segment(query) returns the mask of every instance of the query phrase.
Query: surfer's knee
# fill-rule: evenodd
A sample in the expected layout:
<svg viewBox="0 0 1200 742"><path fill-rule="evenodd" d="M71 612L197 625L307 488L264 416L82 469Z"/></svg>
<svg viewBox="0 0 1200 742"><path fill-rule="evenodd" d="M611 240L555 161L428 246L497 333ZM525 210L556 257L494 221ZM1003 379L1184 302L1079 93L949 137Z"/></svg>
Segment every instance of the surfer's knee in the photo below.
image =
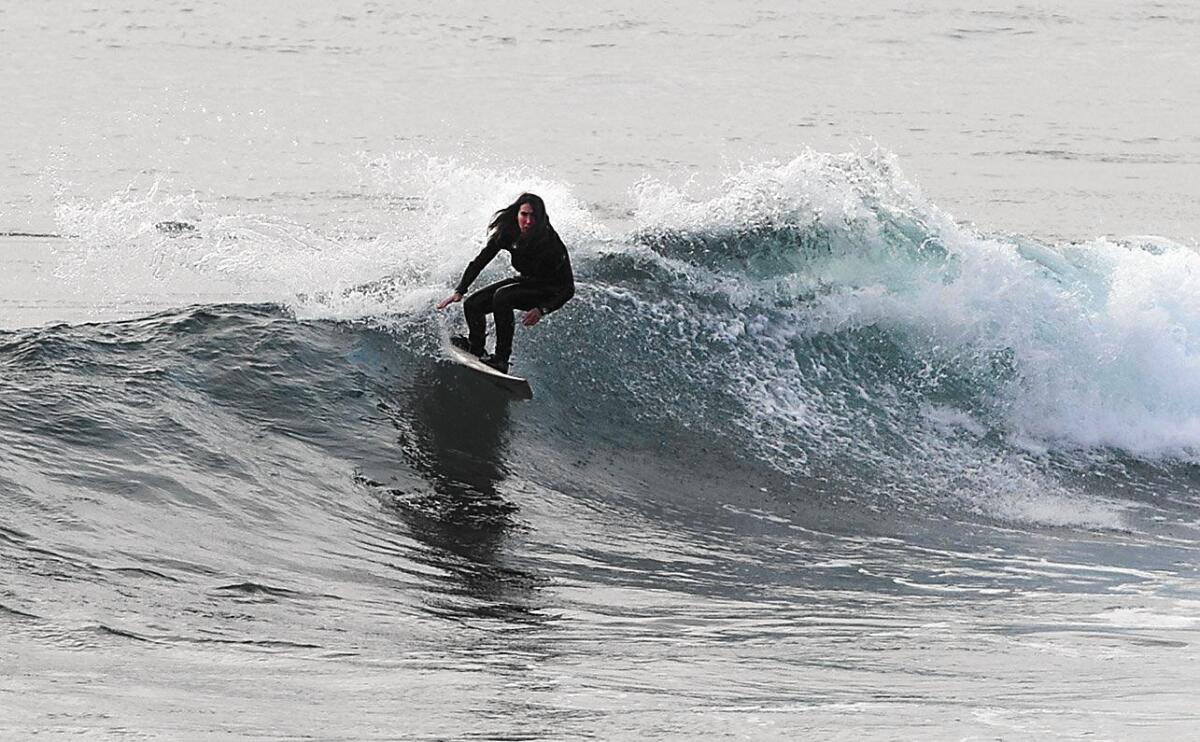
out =
<svg viewBox="0 0 1200 742"><path fill-rule="evenodd" d="M511 312L514 308L514 299L515 287L503 287L495 292L492 303L493 308L493 312L506 311Z"/></svg>
<svg viewBox="0 0 1200 742"><path fill-rule="evenodd" d="M463 309L465 314L486 314L485 297L480 296L481 292L477 292L468 296L463 303Z"/></svg>

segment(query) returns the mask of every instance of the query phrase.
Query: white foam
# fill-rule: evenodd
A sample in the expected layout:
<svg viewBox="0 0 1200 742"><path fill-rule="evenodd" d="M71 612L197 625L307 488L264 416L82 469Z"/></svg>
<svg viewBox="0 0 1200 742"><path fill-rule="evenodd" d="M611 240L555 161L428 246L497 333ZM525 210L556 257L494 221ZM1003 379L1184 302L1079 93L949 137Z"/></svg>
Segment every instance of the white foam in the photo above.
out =
<svg viewBox="0 0 1200 742"><path fill-rule="evenodd" d="M299 223L283 215L226 211L228 204L204 202L197 194L176 188L164 177L139 177L126 189L101 202L70 196L66 187L61 188L56 215L61 231L71 237L70 245L59 252L58 276L68 288L99 307L117 306L134 296L148 294L194 301L277 301L288 305L305 318L354 319L426 310L439 294L448 293L469 260L481 249L492 213L526 190L543 196L556 229L574 248L609 238L606 231L573 195L572 187L526 168L484 164L406 152L372 159L364 157L361 168L365 179L362 209L380 208L376 220L390 226L381 233L364 235ZM195 227L176 234L162 232L154 225L166 221L182 222Z"/></svg>
<svg viewBox="0 0 1200 742"><path fill-rule="evenodd" d="M735 301L743 304L757 292L759 307L770 307L780 291L813 297L775 315L776 326L743 331L738 342L758 345L752 361L764 382L747 384L766 414L812 425L812 403L802 398L788 345L795 338L867 327L881 328L933 366L973 375L978 386L988 387L998 419L973 422L966 430L989 426L1031 449L1077 450L1113 447L1142 457L1200 459L1200 253L1164 238L1096 239L1078 243L1048 245L1017 237L985 235L959 224L925 200L885 154L829 155L807 152L790 162L749 165L728 177L716 195L696 197L658 181L645 181L637 188L639 229L703 233L764 225L816 226L829 231L828 250L807 256L802 275L739 285ZM1005 358L1010 368L997 376L996 359Z"/></svg>
<svg viewBox="0 0 1200 742"><path fill-rule="evenodd" d="M1185 615L1156 611L1146 608L1117 608L1096 614L1092 617L1099 622L1115 627L1130 629L1175 629L1190 630L1200 628L1200 617L1193 615Z"/></svg>
<svg viewBox="0 0 1200 742"><path fill-rule="evenodd" d="M987 427L976 420L967 413L963 411L944 406L925 406L924 415L927 420L940 430L950 435L959 430L963 431L975 437L983 437L987 432Z"/></svg>
<svg viewBox="0 0 1200 742"><path fill-rule="evenodd" d="M58 253L57 275L65 287L101 308L117 308L131 297L149 295L175 302L286 301L299 294L350 286L380 274L397 258L387 243L322 232L284 217L262 214L222 213L217 205L205 202L194 193L175 190L161 177L143 185L138 181L101 203L63 195L55 212L61 231L71 239ZM156 225L167 220L189 225L181 231L160 230Z"/></svg>

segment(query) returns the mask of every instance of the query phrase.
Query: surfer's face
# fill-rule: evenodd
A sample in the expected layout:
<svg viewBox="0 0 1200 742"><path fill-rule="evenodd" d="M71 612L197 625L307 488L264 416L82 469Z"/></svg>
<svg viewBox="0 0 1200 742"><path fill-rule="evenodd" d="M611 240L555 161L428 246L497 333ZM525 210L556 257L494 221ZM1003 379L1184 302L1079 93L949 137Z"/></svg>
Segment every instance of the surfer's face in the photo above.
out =
<svg viewBox="0 0 1200 742"><path fill-rule="evenodd" d="M520 206L517 216L517 223L520 231L523 235L528 232L535 222L533 205L526 203Z"/></svg>

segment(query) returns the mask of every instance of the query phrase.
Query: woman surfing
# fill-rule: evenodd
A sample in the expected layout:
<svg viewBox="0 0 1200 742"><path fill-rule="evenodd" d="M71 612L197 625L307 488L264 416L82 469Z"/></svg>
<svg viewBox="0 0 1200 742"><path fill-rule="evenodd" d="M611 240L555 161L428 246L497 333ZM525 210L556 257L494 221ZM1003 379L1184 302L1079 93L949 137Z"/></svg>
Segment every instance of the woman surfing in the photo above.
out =
<svg viewBox="0 0 1200 742"><path fill-rule="evenodd" d="M468 265L453 294L437 304L439 311L460 300L482 270L503 250L510 252L512 266L518 274L479 289L466 298L463 309L468 329L468 337L455 336L450 339L453 344L479 357L482 362L503 373L508 373L514 330L513 310L525 310L521 324L530 328L571 299L575 291L572 267L566 248L550 223L543 200L538 195L523 193L514 203L495 212L488 228L488 239L483 249ZM494 352L488 356L485 351L487 313L493 315L496 336Z"/></svg>

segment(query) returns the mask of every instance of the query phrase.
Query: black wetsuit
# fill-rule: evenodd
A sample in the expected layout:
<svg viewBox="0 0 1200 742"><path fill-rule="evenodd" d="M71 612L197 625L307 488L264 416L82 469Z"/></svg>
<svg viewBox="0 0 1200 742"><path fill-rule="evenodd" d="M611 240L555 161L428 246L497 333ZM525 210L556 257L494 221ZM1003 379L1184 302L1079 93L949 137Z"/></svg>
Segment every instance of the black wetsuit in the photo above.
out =
<svg viewBox="0 0 1200 742"><path fill-rule="evenodd" d="M520 275L488 285L465 299L464 310L468 327L470 352L483 355L486 336L486 314L493 314L496 331L495 358L507 364L510 355L514 329L513 310L539 308L543 316L558 309L574 295L574 278L567 250L553 228L548 227L541 239L528 245L519 240L510 244L499 232L494 233L478 256L469 263L456 289L462 295L483 269L503 250L511 252L511 265Z"/></svg>

